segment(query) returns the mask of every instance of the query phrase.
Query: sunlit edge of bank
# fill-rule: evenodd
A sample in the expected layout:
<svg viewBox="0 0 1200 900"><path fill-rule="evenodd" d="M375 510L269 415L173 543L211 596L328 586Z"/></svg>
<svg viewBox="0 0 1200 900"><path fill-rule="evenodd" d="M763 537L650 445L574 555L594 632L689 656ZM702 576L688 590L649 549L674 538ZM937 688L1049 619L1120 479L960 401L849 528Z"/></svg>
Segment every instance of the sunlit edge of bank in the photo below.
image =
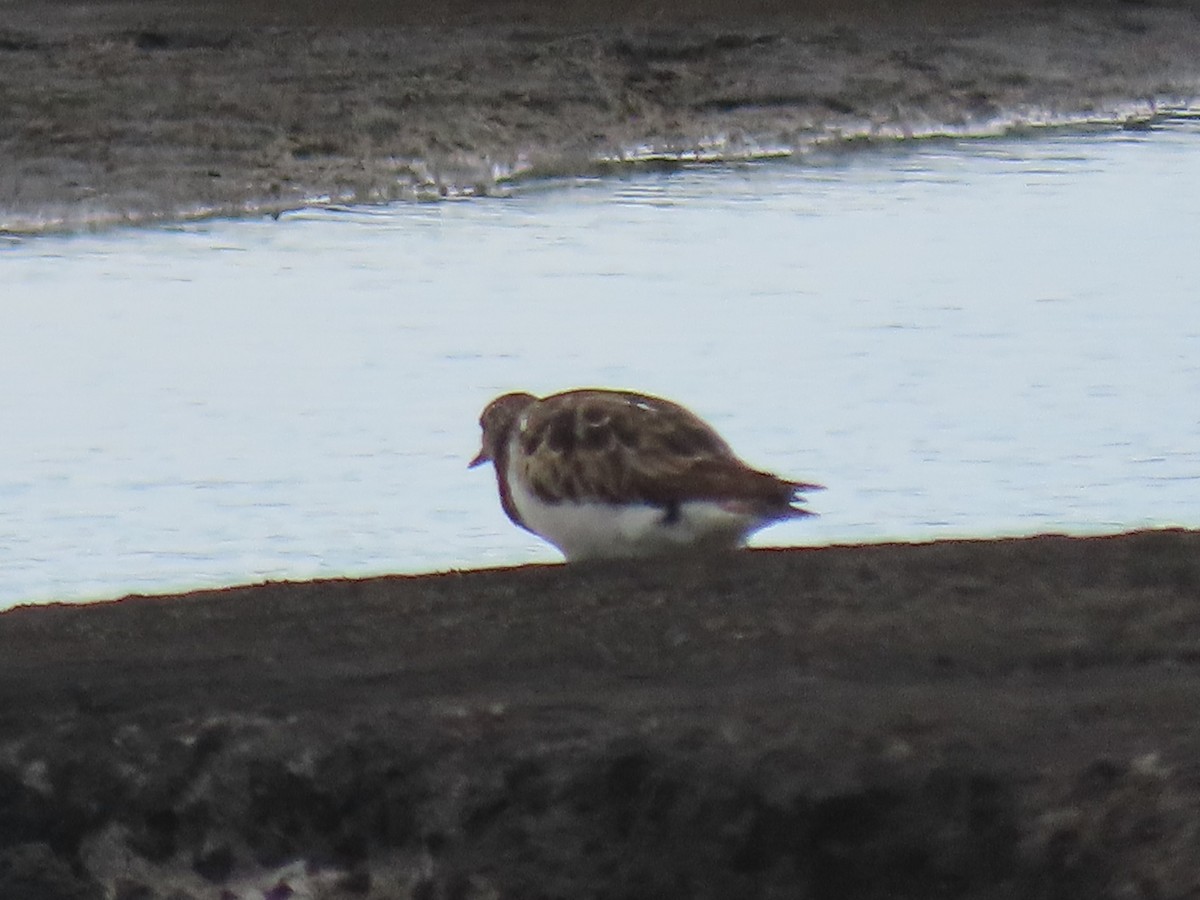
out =
<svg viewBox="0 0 1200 900"><path fill-rule="evenodd" d="M832 124L816 132L773 138L731 132L688 138L651 138L588 156L551 157L532 151L509 161L463 160L441 165L417 159L383 161L383 169L392 173L390 184L333 192L312 191L297 199L253 198L235 204L198 204L167 209L114 209L102 205L47 207L33 214L0 210L0 246L39 236L101 232L121 228L161 227L215 220L281 216L303 210L377 206L401 202L430 203L511 196L530 189L563 189L578 181L652 170L783 160L798 163L830 154L862 152L914 142L1031 137L1064 132L1151 131L1169 121L1200 118L1200 97L1166 96L1110 104L1096 109L1066 113L1040 108L1027 108L957 124L928 121L863 121Z"/></svg>

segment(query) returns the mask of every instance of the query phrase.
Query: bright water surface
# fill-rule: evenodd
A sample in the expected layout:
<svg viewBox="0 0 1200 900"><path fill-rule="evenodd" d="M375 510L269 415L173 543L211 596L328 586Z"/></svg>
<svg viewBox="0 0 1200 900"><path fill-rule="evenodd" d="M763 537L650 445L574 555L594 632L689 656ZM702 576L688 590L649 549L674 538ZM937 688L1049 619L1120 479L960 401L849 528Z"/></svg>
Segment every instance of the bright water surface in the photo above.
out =
<svg viewBox="0 0 1200 900"><path fill-rule="evenodd" d="M0 603L118 596L260 580L438 570L557 559L552 549L506 522L489 471L464 468L478 446L477 414L490 397L513 388L544 393L579 385L625 386L677 398L711 420L749 462L830 488L812 499L822 518L770 528L756 543L778 545L1200 525L1200 322L1196 265L1200 218L1200 125L1182 119L1145 132L1049 133L1035 138L913 143L814 160L697 168L525 188L511 198L306 213L264 220L21 240L0 248Z"/></svg>

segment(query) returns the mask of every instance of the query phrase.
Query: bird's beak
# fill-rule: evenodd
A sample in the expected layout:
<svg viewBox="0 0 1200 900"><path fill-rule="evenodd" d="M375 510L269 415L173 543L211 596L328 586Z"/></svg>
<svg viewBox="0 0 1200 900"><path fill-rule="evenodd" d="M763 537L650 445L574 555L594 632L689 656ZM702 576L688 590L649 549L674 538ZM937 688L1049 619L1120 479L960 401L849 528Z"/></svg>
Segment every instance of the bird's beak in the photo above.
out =
<svg viewBox="0 0 1200 900"><path fill-rule="evenodd" d="M479 453L472 459L468 465L468 468L474 468L484 463L488 462L491 458L488 454L486 449L481 449Z"/></svg>

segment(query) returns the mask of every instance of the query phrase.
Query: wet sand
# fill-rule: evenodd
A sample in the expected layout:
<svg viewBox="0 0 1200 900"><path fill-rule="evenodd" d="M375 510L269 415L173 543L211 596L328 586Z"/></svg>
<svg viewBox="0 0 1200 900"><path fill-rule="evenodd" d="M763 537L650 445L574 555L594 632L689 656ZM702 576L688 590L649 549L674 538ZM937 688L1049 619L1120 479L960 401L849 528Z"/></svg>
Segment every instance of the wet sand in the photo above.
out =
<svg viewBox="0 0 1200 900"><path fill-rule="evenodd" d="M9 1L0 29L0 232L21 233L207 216L275 212L311 203L358 202L500 191L510 176L574 175L638 154L703 152L730 156L809 149L813 144L956 130L970 132L1056 119L1144 120L1163 104L1187 103L1200 94L1200 7L1193 3L867 2L676 0L650 4L455 1L436 5L358 1L346 4L152 0L136 3Z"/></svg>
<svg viewBox="0 0 1200 900"><path fill-rule="evenodd" d="M1193 896L1200 878L1200 532L1169 531L1090 539L1048 538L749 552L722 560L617 566L548 566L427 576L266 585L84 606L28 607L0 614L0 896L163 898L675 898L812 897L1116 898Z"/></svg>

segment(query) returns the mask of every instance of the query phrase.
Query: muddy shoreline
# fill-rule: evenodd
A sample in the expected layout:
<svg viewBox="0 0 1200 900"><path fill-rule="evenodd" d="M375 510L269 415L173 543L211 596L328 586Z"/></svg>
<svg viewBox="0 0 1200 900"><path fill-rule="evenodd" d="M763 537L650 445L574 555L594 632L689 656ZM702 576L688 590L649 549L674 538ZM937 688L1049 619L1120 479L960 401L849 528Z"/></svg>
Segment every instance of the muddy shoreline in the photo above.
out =
<svg viewBox="0 0 1200 900"><path fill-rule="evenodd" d="M1045 538L749 552L706 564L540 567L423 576L272 584L91 605L18 608L0 617L0 897L12 898L585 897L1188 897L1200 882L1200 532L1161 531L1102 538Z"/></svg>
<svg viewBox="0 0 1200 900"><path fill-rule="evenodd" d="M227 215L275 213L305 205L504 192L514 179L587 173L640 156L802 154L815 147L943 132L980 133L1053 121L1151 122L1157 109L1191 105L1200 92L1200 7L1195 3L955 3L912 0L903 3L729 2L630 4L449 2L433 14L422 4L363 2L339 5L148 0L138 3L56 3L14 0L0 27L0 232L20 234Z"/></svg>

